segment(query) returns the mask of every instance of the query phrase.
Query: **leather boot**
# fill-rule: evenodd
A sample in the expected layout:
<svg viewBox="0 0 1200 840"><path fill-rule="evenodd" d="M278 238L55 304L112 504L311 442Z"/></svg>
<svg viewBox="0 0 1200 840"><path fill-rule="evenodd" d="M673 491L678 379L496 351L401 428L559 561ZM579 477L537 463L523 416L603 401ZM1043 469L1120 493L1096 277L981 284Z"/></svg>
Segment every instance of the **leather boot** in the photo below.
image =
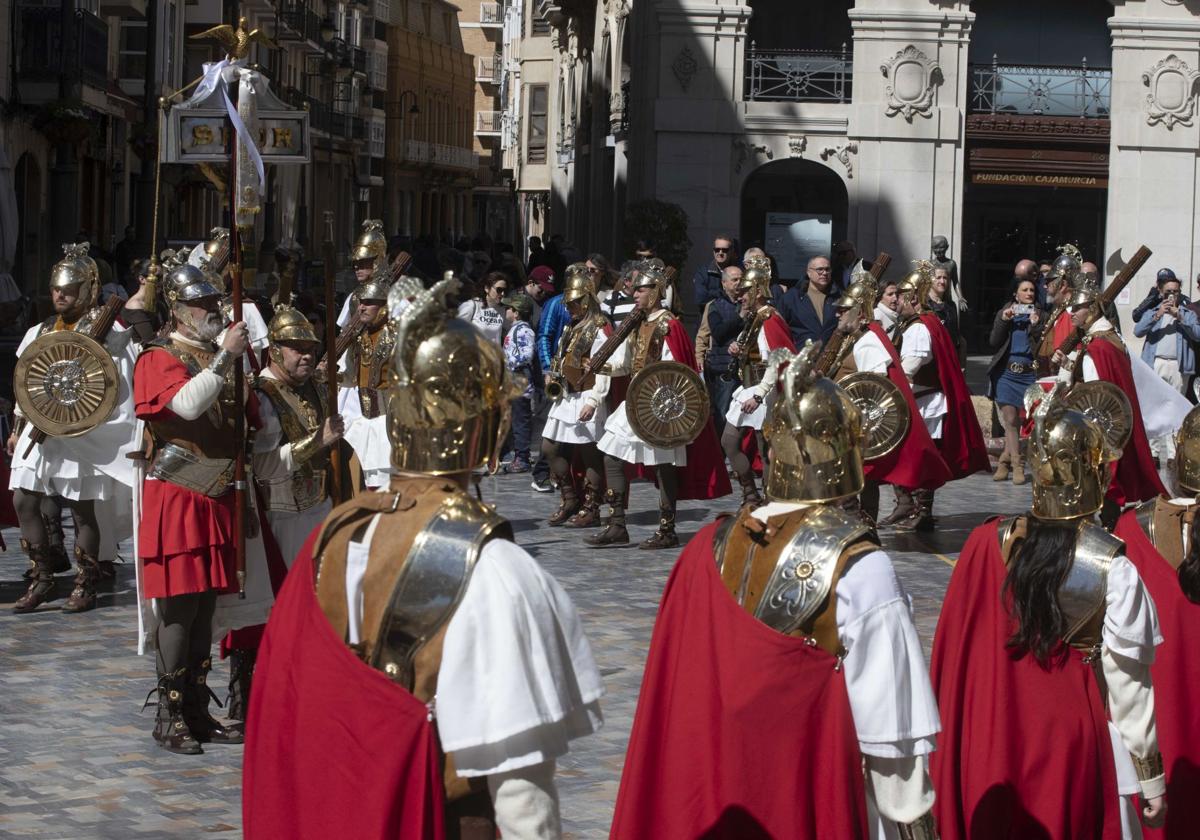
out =
<svg viewBox="0 0 1200 840"><path fill-rule="evenodd" d="M583 502L578 512L565 523L565 527L572 528L585 528L596 527L601 524L600 503L600 494L589 484L585 484Z"/></svg>
<svg viewBox="0 0 1200 840"><path fill-rule="evenodd" d="M893 485L896 503L893 512L877 524L881 527L888 527L905 520L912 516L916 510L916 505L912 492L905 488Z"/></svg>
<svg viewBox="0 0 1200 840"><path fill-rule="evenodd" d="M639 545L639 549L646 550L654 550L671 548L679 546L679 540L675 530L675 508L660 508L660 523L657 532Z"/></svg>
<svg viewBox="0 0 1200 840"><path fill-rule="evenodd" d="M737 475L742 491L742 506L752 509L763 505L763 499L757 487L754 472L751 470L744 475Z"/></svg>
<svg viewBox="0 0 1200 840"><path fill-rule="evenodd" d="M211 668L211 658L207 657L189 669L184 689L183 706L183 717L188 729L199 743L240 744L244 742L244 735L239 726L224 724L209 715L209 701L218 699L207 685L207 676Z"/></svg>
<svg viewBox="0 0 1200 840"><path fill-rule="evenodd" d="M992 479L997 482L1009 480L1010 472L1011 457L1007 451L999 457L997 467Z"/></svg>
<svg viewBox="0 0 1200 840"><path fill-rule="evenodd" d="M64 547L64 536L61 523L61 518L42 516L47 539L46 550L52 574L57 574L71 570L71 564ZM35 568L31 566L22 573L25 580L33 580Z"/></svg>
<svg viewBox="0 0 1200 840"><path fill-rule="evenodd" d="M624 504L626 495L615 491L610 488L605 492L605 500L608 505L610 514L608 524L602 532L585 538L585 544L594 547L602 547L621 544L628 544L630 540L626 525Z"/></svg>
<svg viewBox="0 0 1200 840"><path fill-rule="evenodd" d="M187 677L187 669L181 669L175 673L159 675L157 687L151 690L143 707L149 703L151 697L157 693L157 709L153 737L163 749L173 753L189 755L201 754L203 750L189 729L183 717L184 694Z"/></svg>
<svg viewBox="0 0 1200 840"><path fill-rule="evenodd" d="M1027 477L1024 468L1023 457L1019 454L1013 459L1012 480L1013 485L1024 485L1027 481Z"/></svg>
<svg viewBox="0 0 1200 840"><path fill-rule="evenodd" d="M935 520L932 513L934 494L932 490L919 489L913 492L916 500L916 509L910 517L895 524L894 529L898 531L931 531L935 529Z"/></svg>
<svg viewBox="0 0 1200 840"><path fill-rule="evenodd" d="M84 552L80 547L76 546L74 551L78 567L78 572L74 581L75 586L62 608L62 612L78 613L93 609L96 604L96 586L100 576L100 569L97 560Z"/></svg>
<svg viewBox="0 0 1200 840"><path fill-rule="evenodd" d="M52 562L47 547L30 545L23 537L20 544L27 554L32 564L29 588L15 603L12 610L17 613L26 613L33 612L42 604L55 598L55 582Z"/></svg>
<svg viewBox="0 0 1200 840"><path fill-rule="evenodd" d="M228 718L244 722L247 716L253 671L256 663L257 649L247 649L245 650L234 650L229 653L230 669L229 695L227 702Z"/></svg>
<svg viewBox="0 0 1200 840"><path fill-rule="evenodd" d="M580 502L577 494L568 477L560 483L560 490L561 500L558 508L548 521L548 525L554 527L561 526L579 510Z"/></svg>

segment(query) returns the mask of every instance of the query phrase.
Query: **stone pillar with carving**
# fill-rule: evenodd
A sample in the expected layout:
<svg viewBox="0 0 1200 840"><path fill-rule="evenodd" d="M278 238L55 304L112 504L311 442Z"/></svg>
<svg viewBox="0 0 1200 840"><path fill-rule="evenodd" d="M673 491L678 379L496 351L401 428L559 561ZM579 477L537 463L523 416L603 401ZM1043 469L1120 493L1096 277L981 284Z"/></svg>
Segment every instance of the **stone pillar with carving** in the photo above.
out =
<svg viewBox="0 0 1200 840"><path fill-rule="evenodd" d="M1197 204L1200 175L1196 151L1200 144L1200 115L1197 102L1200 89L1200 19L1180 0L1144 0L1140 2L1117 2L1109 26L1113 38L1111 100L1111 141L1105 253L1097 262L1106 278L1111 278L1139 245L1145 244L1155 252L1149 265L1143 269L1117 301L1123 324L1129 325L1129 313L1155 281L1155 269L1169 265L1183 282L1184 293L1195 298L1197 291L1194 279L1199 268L1192 246L1200 237L1200 209ZM1131 328L1126 326L1125 337L1132 338Z"/></svg>
<svg viewBox="0 0 1200 840"><path fill-rule="evenodd" d="M849 13L854 33L853 101L848 133L855 176L848 183L850 190L849 235L862 253L884 250L907 257L925 256L932 234L961 231L962 218L964 151L963 128L968 83L968 42L974 17L967 2L936 3L925 0L859 0ZM958 258L959 235L952 235L953 257Z"/></svg>

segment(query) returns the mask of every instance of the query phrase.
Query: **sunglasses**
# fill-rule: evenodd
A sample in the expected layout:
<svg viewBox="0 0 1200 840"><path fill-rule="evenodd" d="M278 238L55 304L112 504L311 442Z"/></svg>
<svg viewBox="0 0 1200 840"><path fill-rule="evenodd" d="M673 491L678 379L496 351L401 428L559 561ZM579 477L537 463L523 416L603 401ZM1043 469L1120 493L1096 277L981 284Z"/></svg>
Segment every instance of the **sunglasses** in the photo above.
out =
<svg viewBox="0 0 1200 840"><path fill-rule="evenodd" d="M716 253L727 253L731 250L728 248L714 247L713 250Z"/></svg>

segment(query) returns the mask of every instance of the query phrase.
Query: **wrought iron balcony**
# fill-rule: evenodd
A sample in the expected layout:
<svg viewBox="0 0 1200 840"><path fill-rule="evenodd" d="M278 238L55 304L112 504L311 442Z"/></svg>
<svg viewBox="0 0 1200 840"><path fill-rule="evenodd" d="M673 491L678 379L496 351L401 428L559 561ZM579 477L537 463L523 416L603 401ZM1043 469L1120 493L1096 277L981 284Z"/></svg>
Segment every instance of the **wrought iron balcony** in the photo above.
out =
<svg viewBox="0 0 1200 840"><path fill-rule="evenodd" d="M475 132L476 136L499 136L502 126L502 112L496 111L480 111L476 113Z"/></svg>
<svg viewBox="0 0 1200 840"><path fill-rule="evenodd" d="M1085 57L1079 66L1045 66L1001 65L994 56L991 64L971 66L970 111L976 113L1008 113L1012 114L1104 118L1110 115L1112 71L1108 68L1093 68L1088 66Z"/></svg>
<svg viewBox="0 0 1200 840"><path fill-rule="evenodd" d="M58 6L50 8L21 7L18 78L39 81L54 79L61 74L87 82L96 86L104 86L109 78L108 65L108 46L109 30L106 21L86 11L78 10L71 15L69 25L74 29L69 38L63 39L61 28L62 15Z"/></svg>
<svg viewBox="0 0 1200 840"><path fill-rule="evenodd" d="M499 83L503 74L503 61L501 55L497 54L492 56L477 56L475 60L475 80L482 83L493 84Z"/></svg>
<svg viewBox="0 0 1200 840"><path fill-rule="evenodd" d="M744 98L749 101L789 101L850 102L852 88L852 51L844 44L839 52L803 50L758 50L752 41L746 54L746 81Z"/></svg>
<svg viewBox="0 0 1200 840"><path fill-rule="evenodd" d="M494 27L499 28L503 26L503 9L501 3L493 2L482 2L480 5L479 21L482 27L490 28Z"/></svg>

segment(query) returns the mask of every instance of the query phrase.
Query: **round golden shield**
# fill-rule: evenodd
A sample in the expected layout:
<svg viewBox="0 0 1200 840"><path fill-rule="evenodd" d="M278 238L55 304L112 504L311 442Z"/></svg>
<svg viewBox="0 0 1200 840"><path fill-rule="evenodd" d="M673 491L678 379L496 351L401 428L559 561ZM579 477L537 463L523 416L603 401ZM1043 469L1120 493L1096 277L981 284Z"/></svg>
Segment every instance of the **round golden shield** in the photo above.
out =
<svg viewBox="0 0 1200 840"><path fill-rule="evenodd" d="M626 410L629 424L640 439L657 448L670 449L689 444L698 437L709 419L710 405L706 388L700 376L688 366L675 361L661 361L647 365L632 378L626 396Z"/></svg>
<svg viewBox="0 0 1200 840"><path fill-rule="evenodd" d="M18 358L14 374L15 397L24 415L35 427L49 436L70 437L84 434L107 420L116 406L118 395L118 373L113 359L102 345L85 334L72 331L60 331L43 334L33 341Z"/></svg>
<svg viewBox="0 0 1200 840"><path fill-rule="evenodd" d="M1128 396L1112 382L1097 381L1074 384L1060 402L1063 407L1081 412L1100 427L1111 450L1118 454L1122 452L1130 438L1132 429L1132 409Z"/></svg>
<svg viewBox="0 0 1200 840"><path fill-rule="evenodd" d="M908 405L900 388L885 376L863 372L855 372L844 377L836 383L844 390L861 413L863 428L862 456L864 460L874 460L888 455L900 445L909 431L911 420Z"/></svg>

